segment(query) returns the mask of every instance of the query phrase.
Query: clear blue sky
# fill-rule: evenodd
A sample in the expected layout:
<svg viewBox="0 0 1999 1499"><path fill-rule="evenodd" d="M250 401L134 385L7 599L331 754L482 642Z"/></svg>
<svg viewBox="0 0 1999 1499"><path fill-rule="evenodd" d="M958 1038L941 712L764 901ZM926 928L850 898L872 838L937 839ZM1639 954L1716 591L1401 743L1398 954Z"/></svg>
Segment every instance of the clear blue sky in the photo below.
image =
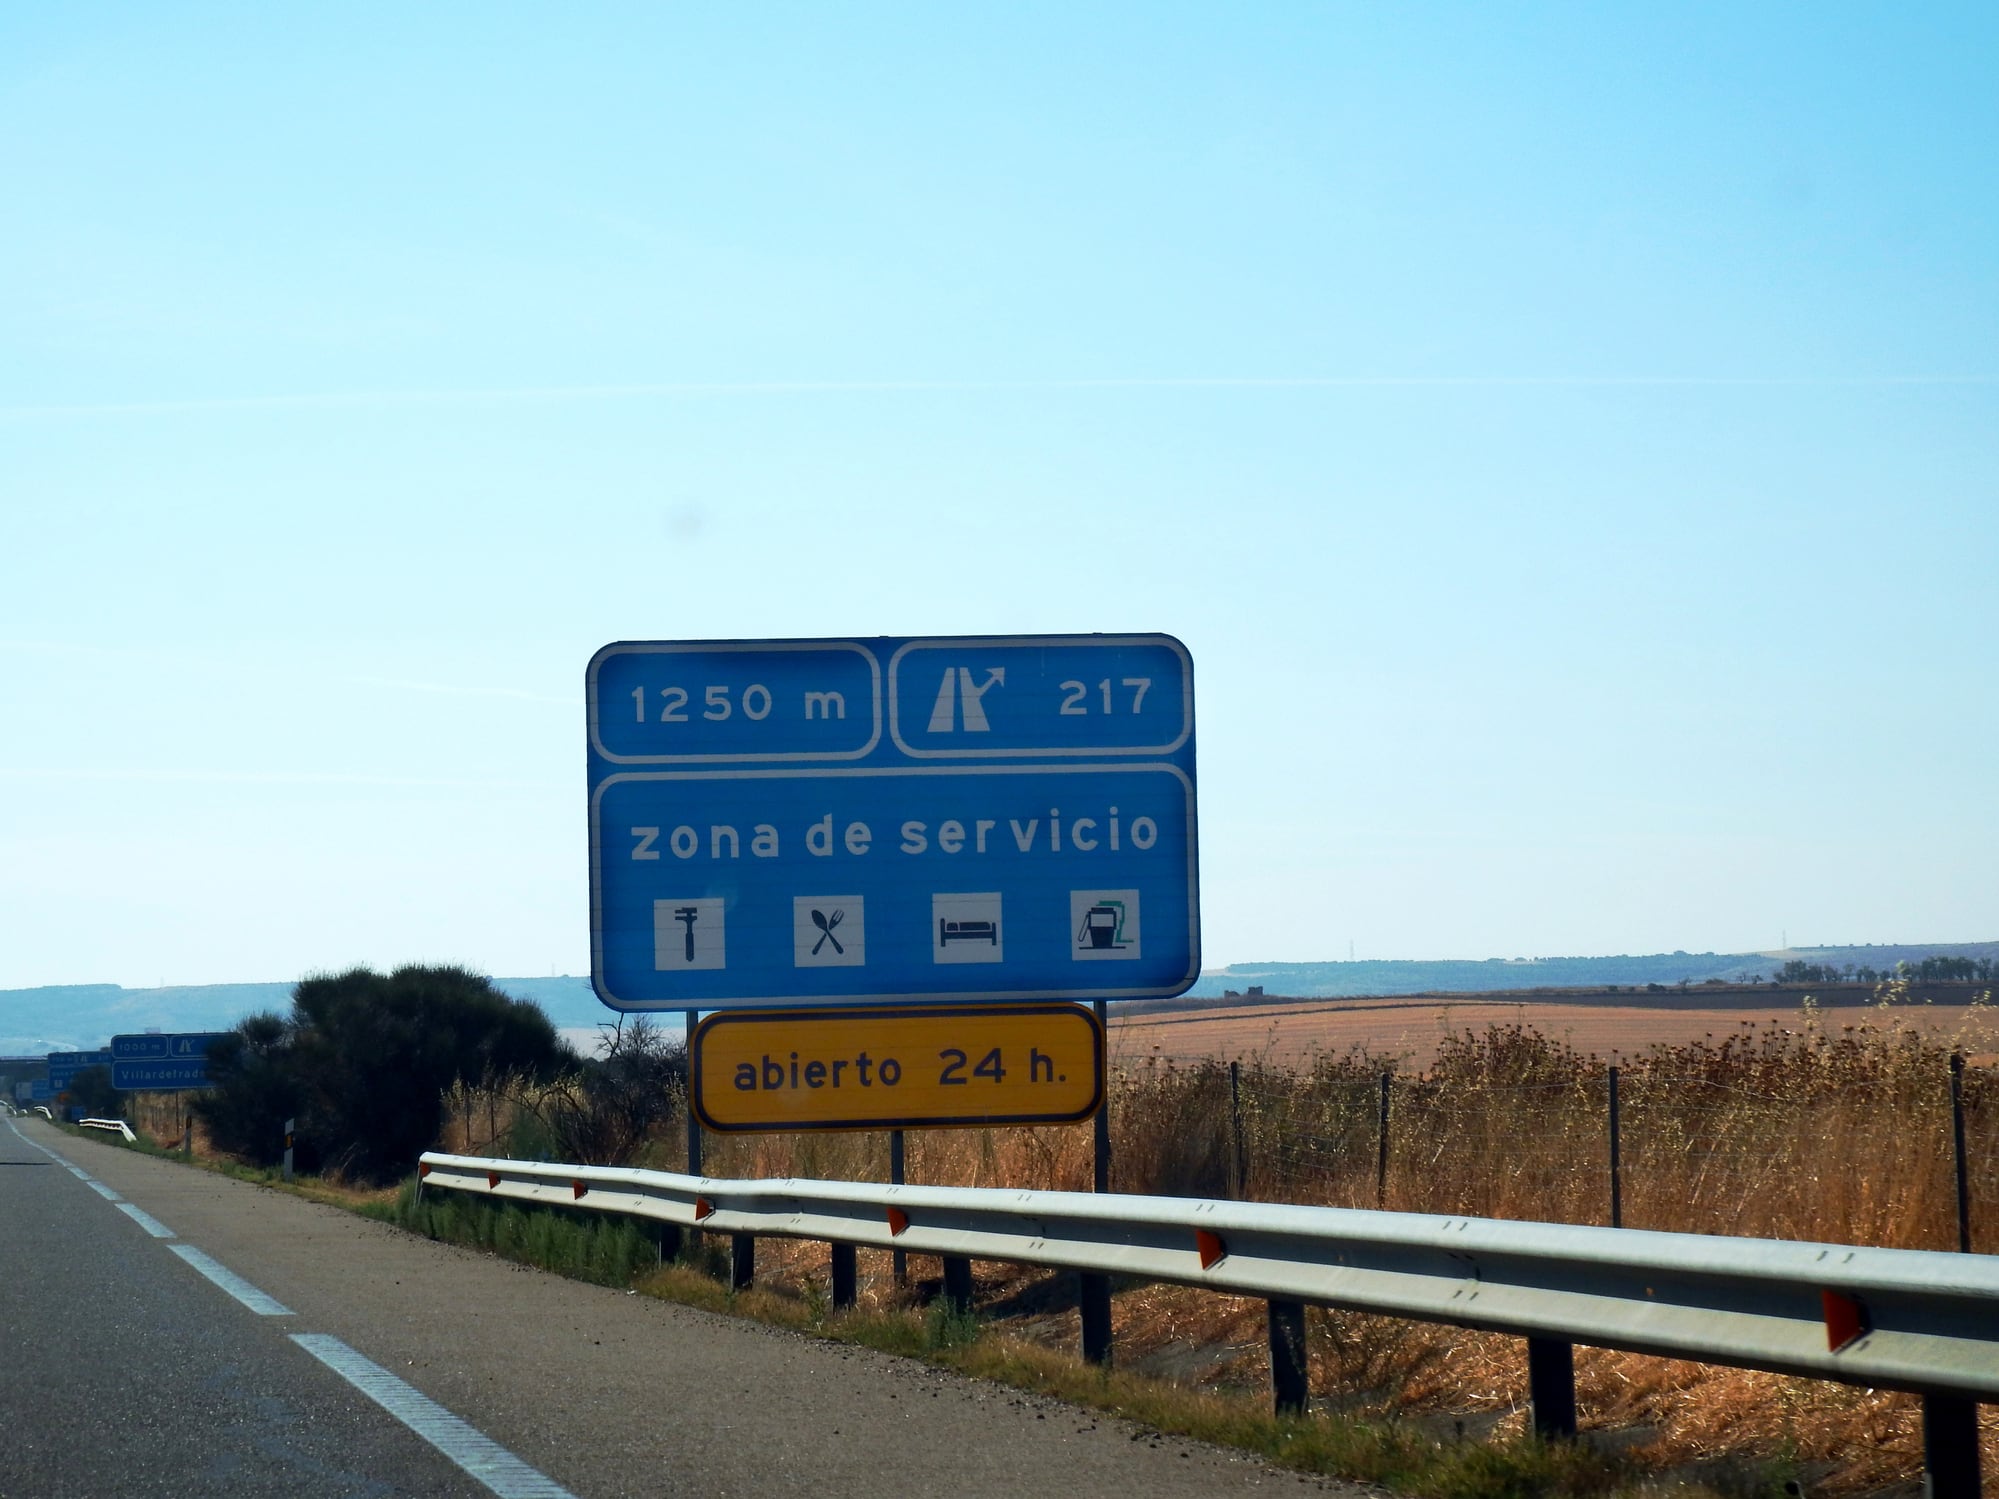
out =
<svg viewBox="0 0 1999 1499"><path fill-rule="evenodd" d="M228 6L133 4L0 10L0 983L272 980L357 961L462 960L501 975L587 971L582 670L613 639L1168 629L1197 664L1206 960L1503 956L1997 937L1999 603L1999 12L1988 6Z"/></svg>

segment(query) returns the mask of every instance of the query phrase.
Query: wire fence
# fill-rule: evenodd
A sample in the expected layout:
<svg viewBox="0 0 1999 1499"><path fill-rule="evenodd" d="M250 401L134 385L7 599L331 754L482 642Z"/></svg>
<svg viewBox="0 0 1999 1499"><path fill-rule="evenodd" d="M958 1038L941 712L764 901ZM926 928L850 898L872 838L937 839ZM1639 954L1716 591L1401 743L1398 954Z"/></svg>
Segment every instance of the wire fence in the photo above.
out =
<svg viewBox="0 0 1999 1499"><path fill-rule="evenodd" d="M1239 1197L1701 1232L1949 1249L1999 1246L1999 1226L1987 1220L1999 1200L1999 1078L1937 1047L1911 1047L1886 1067L1849 1065L1881 1058L1825 1058L1800 1045L1789 1069L1745 1065L1727 1082L1682 1053L1624 1067L1559 1057L1564 1076L1510 1082L1505 1067L1470 1074L1447 1065L1417 1076L1322 1066L1316 1073L1236 1063L1157 1067L1126 1081L1117 1104L1156 1112L1162 1094L1176 1095L1179 1135L1146 1129L1155 1159L1129 1162L1130 1190L1205 1189ZM1170 1142L1174 1163L1156 1160L1161 1142Z"/></svg>
<svg viewBox="0 0 1999 1499"><path fill-rule="evenodd" d="M1999 1250L1999 1069L1970 1064L1932 1036L1890 1024L1883 1028L1778 1028L1667 1048L1613 1065L1522 1026L1452 1036L1421 1072L1360 1051L1295 1067L1265 1062L1147 1060L1114 1075L1108 1096L1112 1191L1278 1201L1914 1248ZM1089 1127L909 1130L906 1179L927 1183L1089 1190L1093 1175ZM708 1137L703 1169L714 1175L891 1179L892 1140L878 1132ZM474 1153L542 1155L553 1148L520 1097L469 1086L446 1095L443 1147ZM621 1161L683 1170L688 1140L683 1098L675 1097Z"/></svg>

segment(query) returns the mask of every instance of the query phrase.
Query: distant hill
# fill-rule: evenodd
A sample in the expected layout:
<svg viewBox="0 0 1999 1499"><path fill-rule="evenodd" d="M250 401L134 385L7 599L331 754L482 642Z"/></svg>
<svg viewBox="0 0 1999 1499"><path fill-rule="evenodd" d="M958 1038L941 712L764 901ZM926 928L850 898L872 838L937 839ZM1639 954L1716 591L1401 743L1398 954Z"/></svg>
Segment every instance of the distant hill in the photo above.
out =
<svg viewBox="0 0 1999 1499"><path fill-rule="evenodd" d="M1543 988L1605 988L1609 986L1698 984L1712 978L1733 984L1771 978L1788 962L1799 961L1822 966L1887 971L1937 955L1999 961L1999 943L1835 946L1730 954L1676 952L1669 954L1469 960L1421 960L1239 963L1203 974L1191 995L1212 998L1257 985L1272 994L1301 997L1355 997L1426 993L1478 993Z"/></svg>
<svg viewBox="0 0 1999 1499"><path fill-rule="evenodd" d="M225 1030L258 1011L289 1012L293 982L274 982L129 989L111 983L0 990L0 1055L43 1055L52 1050L93 1049L107 1042L111 1035L155 1028L179 1031ZM597 999L587 977L496 978L495 984L508 994L536 1002L558 1028L573 1031L591 1029L618 1017Z"/></svg>
<svg viewBox="0 0 1999 1499"><path fill-rule="evenodd" d="M1257 986L1274 995L1305 998L1511 991L1521 989L1696 984L1711 978L1734 983L1772 976L1789 961L1886 971L1936 955L1999 961L1999 941L1963 944L1823 947L1741 954L1679 953L1632 956L1513 959L1239 963L1201 975L1189 996L1210 999ZM0 990L0 1057L99 1047L114 1034L156 1028L168 1030L227 1030L252 1013L290 1009L291 982L127 989L111 983ZM503 992L537 1003L574 1041L587 1042L598 1026L616 1023L618 1016L597 999L587 976L496 978Z"/></svg>

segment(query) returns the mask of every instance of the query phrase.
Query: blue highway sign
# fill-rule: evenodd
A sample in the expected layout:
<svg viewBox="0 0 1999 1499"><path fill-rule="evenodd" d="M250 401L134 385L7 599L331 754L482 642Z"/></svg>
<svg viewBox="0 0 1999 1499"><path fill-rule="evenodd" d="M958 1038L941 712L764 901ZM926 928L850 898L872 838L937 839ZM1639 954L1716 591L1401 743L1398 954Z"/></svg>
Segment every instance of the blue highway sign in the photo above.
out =
<svg viewBox="0 0 1999 1499"><path fill-rule="evenodd" d="M113 1061L113 1054L106 1050L55 1052L47 1055L47 1077L52 1087L58 1092L67 1090L78 1073L90 1067L108 1067Z"/></svg>
<svg viewBox="0 0 1999 1499"><path fill-rule="evenodd" d="M145 1059L115 1060L111 1064L113 1088L124 1091L168 1091L203 1088L210 1085L205 1056L160 1060Z"/></svg>
<svg viewBox="0 0 1999 1499"><path fill-rule="evenodd" d="M113 1088L126 1091L165 1091L208 1087L206 1056L211 1045L226 1033L150 1033L113 1036L111 1043Z"/></svg>
<svg viewBox="0 0 1999 1499"><path fill-rule="evenodd" d="M621 1010L1177 995L1197 978L1200 958L1192 665L1185 648L1169 635L624 643L600 650L587 671L593 982L604 1003Z"/></svg>
<svg viewBox="0 0 1999 1499"><path fill-rule="evenodd" d="M225 1033L154 1033L118 1035L111 1038L110 1057L117 1060L156 1060L203 1057L211 1045Z"/></svg>

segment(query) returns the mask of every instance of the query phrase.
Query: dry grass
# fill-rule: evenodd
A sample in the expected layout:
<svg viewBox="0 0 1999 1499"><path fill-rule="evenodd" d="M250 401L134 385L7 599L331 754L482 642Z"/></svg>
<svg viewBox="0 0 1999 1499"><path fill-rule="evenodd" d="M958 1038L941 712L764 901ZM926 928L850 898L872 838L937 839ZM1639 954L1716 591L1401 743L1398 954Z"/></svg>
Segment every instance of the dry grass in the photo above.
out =
<svg viewBox="0 0 1999 1499"><path fill-rule="evenodd" d="M1111 1097L1115 1190L1209 1196L1250 1198L1373 1207L1378 1195L1380 1075L1391 1074L1389 1168L1381 1205L1396 1210L1586 1223L1609 1222L1608 1060L1519 1023L1447 1032L1426 1069L1364 1050L1317 1055L1303 1068L1245 1058L1232 1095L1230 1067L1221 1061L1128 1060ZM1905 1020L1890 1004L1821 1014L1812 1008L1676 1044L1642 1045L1618 1059L1624 1224L1670 1230L1936 1249L1957 1247L1948 1090L1954 1035ZM1913 1481L1921 1465L1919 1404L1911 1397L1599 1350L1578 1350L1578 1388L1586 1426L1622 1432L1660 1466L1726 1479L1744 1455L1790 1462L1824 1492L1862 1492ZM1449 1431L1516 1431L1525 1421L1525 1363L1518 1340L1360 1315L1313 1312L1314 1395L1336 1406L1399 1414ZM1262 1304L1150 1285L1121 1291L1115 1312L1120 1363L1213 1389L1267 1389ZM1092 1159L1087 1129L911 1132L909 1180L1087 1189ZM887 1178L887 1146L880 1135L710 1137L705 1165L711 1175ZM980 1304L1035 1341L1074 1348L1079 1333L1072 1294L1058 1277L981 1265ZM1999 1089L1985 1067L1965 1074L1976 1246L1999 1242ZM760 1246L759 1277L777 1285L825 1275L822 1245ZM1999 1411L1986 1415L1988 1470L1999 1471ZM918 1280L939 1276L935 1261L917 1260ZM1989 1034L1986 1013L1975 1013L1974 1041ZM893 1295L880 1271L871 1295Z"/></svg>
<svg viewBox="0 0 1999 1499"><path fill-rule="evenodd" d="M1805 1009L1654 1045L1635 1026L1623 1032L1624 1054L1596 1055L1519 1021L1444 1031L1416 1067L1408 1054L1314 1051L1300 1065L1248 1054L1234 1077L1222 1058L1123 1057L1111 1084L1112 1189L1584 1223L1609 1222L1607 1095L1611 1061L1620 1069L1623 1223L1633 1227L1930 1249L1957 1247L1947 1068L1953 1048L1989 1045L1992 1011L1973 1005L1960 1035L1896 1006L1892 988L1868 1011ZM1585 1426L1620 1434L1663 1472L1695 1475L1726 1491L1742 1457L1787 1463L1818 1492L1861 1493L1912 1482L1920 1470L1920 1417L1913 1398L1599 1350L1578 1350L1578 1390ZM1525 1422L1525 1363L1518 1339L1316 1309L1311 1316L1312 1389L1324 1405L1402 1419L1441 1436L1517 1432ZM1114 1310L1119 1367L1177 1380L1195 1391L1268 1398L1263 1304L1167 1286L1121 1287ZM1092 1174L1091 1132L1076 1128L912 1131L907 1138L909 1181L1089 1190ZM878 1132L707 1137L704 1170L715 1177L889 1178L888 1139ZM1009 1345L1073 1351L1080 1341L1073 1277L981 1263L977 1302ZM1999 1247L1999 1075L1975 1065L1965 1075L1975 1248ZM767 1240L758 1245L758 1295L794 1309L823 1303L828 1277L825 1245ZM895 1285L886 1253L861 1252L862 1311L889 1312L924 1300L942 1277L937 1260L911 1256L909 1288ZM505 1101L474 1093L451 1098L443 1149L502 1151L512 1122ZM650 1139L637 1164L682 1168L684 1121ZM1380 1077L1391 1075L1388 1176L1378 1180ZM1985 1413L1987 1472L1999 1473L1999 1409Z"/></svg>

